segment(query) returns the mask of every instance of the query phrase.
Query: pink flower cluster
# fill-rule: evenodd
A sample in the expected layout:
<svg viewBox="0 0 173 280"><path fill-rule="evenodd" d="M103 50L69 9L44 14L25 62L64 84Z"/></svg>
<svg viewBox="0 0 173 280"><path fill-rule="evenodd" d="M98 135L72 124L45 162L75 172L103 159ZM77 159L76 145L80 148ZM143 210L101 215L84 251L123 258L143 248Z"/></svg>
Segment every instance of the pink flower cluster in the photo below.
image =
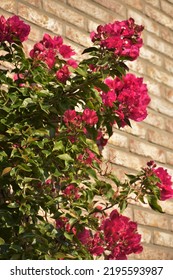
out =
<svg viewBox="0 0 173 280"><path fill-rule="evenodd" d="M167 170L161 167L160 167L153 169L154 174L160 179L160 182L157 183L158 187L159 187L161 192L160 195L160 200L164 200L171 199L173 198L173 188L171 178L172 177L168 174Z"/></svg>
<svg viewBox="0 0 173 280"><path fill-rule="evenodd" d="M129 219L129 218L119 214L117 210L113 210L108 218L102 221L102 223L100 227L100 231L93 234L89 229L85 229L77 235L82 244L85 245L89 252L93 255L99 256L104 252L106 259L113 260L120 260L127 259L127 255L134 253L139 253L142 251L142 247L140 244L141 239L141 235L137 233L137 224Z"/></svg>
<svg viewBox="0 0 173 280"><path fill-rule="evenodd" d="M173 198L173 186L172 179L171 175L166 171L168 170L161 167L157 167L156 163L152 160L148 162L147 163L147 168L144 168L145 173L147 178L148 177L155 175L159 180L159 182L157 182L157 185L160 189L160 200L164 200L171 199Z"/></svg>
<svg viewBox="0 0 173 280"><path fill-rule="evenodd" d="M122 80L117 77L114 79L107 78L105 81L106 85L111 89L106 93L102 92L104 93L101 94L104 105L109 107L113 107L114 102L117 101L118 107L118 108L115 112L119 117L121 119L122 125L123 126L126 124L124 119L131 119L138 122L144 120L147 116L147 111L146 109L150 101L150 97L149 97L146 84L143 83L143 78L138 78L134 75L129 73L125 76L122 77Z"/></svg>
<svg viewBox="0 0 173 280"><path fill-rule="evenodd" d="M31 58L42 61L44 61L48 66L51 70L55 65L57 63L59 63L60 69L56 71L56 76L58 80L62 83L66 82L70 75L69 66L75 68L78 66L76 61L75 60L71 58L75 53L70 46L67 45L63 43L63 38L60 36L55 36L52 38L49 34L45 34L42 40L34 45L34 47L30 52L30 54ZM59 58L62 58L61 62L60 62Z"/></svg>
<svg viewBox="0 0 173 280"><path fill-rule="evenodd" d="M80 241L86 248L89 252L91 254L95 256L99 256L100 255L104 252L103 241L100 236L100 233L98 232L93 235L91 231L88 229L84 228L77 236Z"/></svg>
<svg viewBox="0 0 173 280"><path fill-rule="evenodd" d="M114 51L115 56L120 57L127 57L131 59L131 60L135 60L139 55L139 50L142 46L143 42L141 38L141 33L144 28L142 25L139 25L135 24L134 19L130 18L130 19L123 21L115 21L114 23L110 23L105 25L99 25L97 29L97 32L92 32L90 36L92 41L96 44L98 44L103 48Z"/></svg>
<svg viewBox="0 0 173 280"><path fill-rule="evenodd" d="M26 40L27 40L30 30L30 26L25 23L21 20L20 20L18 16L14 15L6 20L3 15L0 18L0 42L4 42L6 41L10 43L14 42L18 42L18 41L22 42Z"/></svg>
<svg viewBox="0 0 173 280"><path fill-rule="evenodd" d="M111 253L107 255L107 259L127 259L127 255L134 253L141 253L142 249L142 247L140 244L141 239L141 235L137 233L137 224L129 219L128 217L121 215L115 210L113 211L112 211L109 218L104 221L103 222L101 228L103 230L104 234L104 238L106 246L106 250L107 250Z"/></svg>
<svg viewBox="0 0 173 280"><path fill-rule="evenodd" d="M69 110L65 111L63 118L63 119L67 126L69 124L74 124L75 126L79 126L82 122L86 125L93 126L98 122L98 117L95 111L96 110L88 109L90 108L85 108L82 114L83 115L77 114L78 113L74 110Z"/></svg>
<svg viewBox="0 0 173 280"><path fill-rule="evenodd" d="M71 227L70 222L69 224L69 219L66 217L61 217L57 219L56 222L56 226L57 230L61 230L65 231L69 233L73 233L75 236L76 232L76 228L75 227Z"/></svg>
<svg viewBox="0 0 173 280"><path fill-rule="evenodd" d="M62 192L65 197L74 199L76 200L80 198L79 189L80 188L78 188L73 184L71 184L67 186Z"/></svg>
<svg viewBox="0 0 173 280"><path fill-rule="evenodd" d="M100 161L97 157L95 153L93 153L90 149L86 148L83 152L83 154L79 154L78 158L77 158L78 160L86 165L88 165L92 166L92 165L94 161L100 163Z"/></svg>

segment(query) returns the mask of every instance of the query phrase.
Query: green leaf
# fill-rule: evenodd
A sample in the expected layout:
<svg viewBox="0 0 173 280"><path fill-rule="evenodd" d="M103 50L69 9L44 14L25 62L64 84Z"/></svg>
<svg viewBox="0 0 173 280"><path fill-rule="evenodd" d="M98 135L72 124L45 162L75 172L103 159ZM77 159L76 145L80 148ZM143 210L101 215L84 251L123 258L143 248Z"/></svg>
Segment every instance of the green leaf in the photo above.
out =
<svg viewBox="0 0 173 280"><path fill-rule="evenodd" d="M102 90L102 91L107 92L109 91L109 87L104 83L103 82L98 80L99 79L95 79L93 82L93 84Z"/></svg>
<svg viewBox="0 0 173 280"><path fill-rule="evenodd" d="M131 185L132 184L136 182L137 180L138 182L138 177L134 175L130 174L125 174L130 180Z"/></svg>
<svg viewBox="0 0 173 280"><path fill-rule="evenodd" d="M53 151L57 151L65 149L64 148L64 146L62 140L61 140L57 142L54 142L54 144Z"/></svg>
<svg viewBox="0 0 173 280"><path fill-rule="evenodd" d="M37 136L41 136L42 137L48 135L49 135L49 134L48 130L44 129L45 128L41 128L36 130L35 130L33 134L33 135Z"/></svg>
<svg viewBox="0 0 173 280"><path fill-rule="evenodd" d="M7 138L5 135L1 134L0 135L0 141L5 141Z"/></svg>
<svg viewBox="0 0 173 280"><path fill-rule="evenodd" d="M65 154L58 155L58 159L59 158L63 160L68 162L69 161L74 161L74 160L69 154L65 153Z"/></svg>
<svg viewBox="0 0 173 280"><path fill-rule="evenodd" d="M126 200L124 200L120 202L119 205L121 212L121 213L126 209L128 205Z"/></svg>
<svg viewBox="0 0 173 280"><path fill-rule="evenodd" d="M76 69L75 68L75 72L76 72L80 75L86 78L87 77L87 73L86 70L79 67Z"/></svg>
<svg viewBox="0 0 173 280"><path fill-rule="evenodd" d="M23 164L18 165L18 168L22 170L27 172L31 172L32 170L27 164L21 163Z"/></svg>
<svg viewBox="0 0 173 280"><path fill-rule="evenodd" d="M73 234L69 234L69 233L65 231L64 234L64 235L66 238L67 239L71 241L73 240Z"/></svg>
<svg viewBox="0 0 173 280"><path fill-rule="evenodd" d="M158 212L163 213L164 213L161 207L157 202L157 197L156 197L153 195L148 195L147 198L149 204L152 209Z"/></svg>
<svg viewBox="0 0 173 280"><path fill-rule="evenodd" d="M18 204L15 202L8 204L8 208L19 208L19 204Z"/></svg>
<svg viewBox="0 0 173 280"><path fill-rule="evenodd" d="M91 168L87 168L86 171L87 174L88 172L88 176L89 175L95 179L97 179L97 176L95 170Z"/></svg>
<svg viewBox="0 0 173 280"><path fill-rule="evenodd" d="M26 98L25 100L24 98L23 104L22 102L21 108L25 108L30 104L34 104L33 100L30 98Z"/></svg>
<svg viewBox="0 0 173 280"><path fill-rule="evenodd" d="M95 51L97 51L99 50L95 47L88 47L90 48L86 48L82 53L83 54Z"/></svg>
<svg viewBox="0 0 173 280"><path fill-rule="evenodd" d="M100 155L99 149L98 146L94 141L90 139L86 139L86 142L89 148L98 155Z"/></svg>
<svg viewBox="0 0 173 280"><path fill-rule="evenodd" d="M4 239L0 237L0 245L6 244L5 243Z"/></svg>

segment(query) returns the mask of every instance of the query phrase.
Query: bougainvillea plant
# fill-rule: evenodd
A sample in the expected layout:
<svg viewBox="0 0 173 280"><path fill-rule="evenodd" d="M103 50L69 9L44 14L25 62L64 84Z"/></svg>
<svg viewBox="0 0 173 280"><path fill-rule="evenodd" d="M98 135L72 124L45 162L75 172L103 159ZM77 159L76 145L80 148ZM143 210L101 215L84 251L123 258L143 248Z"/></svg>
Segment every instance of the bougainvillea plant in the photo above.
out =
<svg viewBox="0 0 173 280"><path fill-rule="evenodd" d="M93 46L84 50L85 57L80 63L73 58L75 53L73 49L64 43L62 37L45 34L42 40L34 45L28 56L24 53L23 43L29 35L30 27L15 15L6 19L1 15L0 20L0 43L1 59L0 80L0 259L127 259L129 254L142 252L141 237L137 230L137 224L126 217L122 213L132 198L143 203L148 203L153 210L163 212L158 201L173 198L173 189L170 175L162 167L158 167L152 160L135 175L127 175L127 179L122 182L113 174L107 172L103 175L101 168L102 159L102 151L112 134L114 125L121 128L130 124L130 120L138 122L144 120L147 115L147 107L150 101L146 85L141 78L127 72L128 68L125 62L134 60L138 57L142 43L141 34L143 27L136 24L132 18L126 20L98 26L97 31L91 33L91 39ZM3 65L8 62L8 68Z"/></svg>

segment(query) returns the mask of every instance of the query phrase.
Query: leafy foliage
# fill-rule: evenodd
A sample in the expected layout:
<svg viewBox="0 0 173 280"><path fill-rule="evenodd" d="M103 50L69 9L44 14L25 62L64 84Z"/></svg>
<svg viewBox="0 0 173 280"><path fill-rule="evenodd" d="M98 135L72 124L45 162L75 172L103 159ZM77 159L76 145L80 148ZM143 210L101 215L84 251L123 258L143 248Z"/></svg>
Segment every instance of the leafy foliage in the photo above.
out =
<svg viewBox="0 0 173 280"><path fill-rule="evenodd" d="M2 63L8 61L11 65L11 70L0 68L0 228L0 259L92 259L96 256L103 255L105 259L111 258L115 259L125 258L129 253L141 253L140 238L135 225L124 217L113 212L108 219L108 210L116 206L122 213L131 199L139 200L143 203L148 203L155 211L163 212L158 204L162 190L169 192L168 199L172 196L170 184L167 191L162 184L161 171L157 172L154 165L150 164L137 175L127 175L126 182L120 182L114 174L101 175L102 150L113 133L112 127L115 123L120 127L130 124L130 115L126 110L131 110L132 105L125 106L125 101L118 99L120 89L110 87L109 82L105 82L105 78L112 77L111 83L121 83L128 70L124 60L133 60L128 51L126 55L115 52L115 48L96 43L93 47L83 50L91 56L78 64L71 56L75 53L72 49L64 44L60 36L52 38L46 33L42 41L36 44L28 57L24 53L22 42L27 38L29 27L15 16L10 20L6 20L1 16L0 35L0 49L4 52L0 59ZM120 245L123 237L116 243L109 239L107 226L112 221L111 231L115 230L113 225L126 222L129 226L130 230L125 238L128 244L134 235L136 243L122 249ZM125 22L131 30L135 29L135 36L140 35L141 29L130 20ZM144 87L141 81L130 75L131 82ZM106 256L107 247L111 243L111 253ZM109 102L105 104L103 97L110 92L106 97ZM115 97L113 101L108 100L112 93ZM16 30L20 24L20 33ZM136 45L133 39L131 46ZM117 231L121 228L119 224Z"/></svg>

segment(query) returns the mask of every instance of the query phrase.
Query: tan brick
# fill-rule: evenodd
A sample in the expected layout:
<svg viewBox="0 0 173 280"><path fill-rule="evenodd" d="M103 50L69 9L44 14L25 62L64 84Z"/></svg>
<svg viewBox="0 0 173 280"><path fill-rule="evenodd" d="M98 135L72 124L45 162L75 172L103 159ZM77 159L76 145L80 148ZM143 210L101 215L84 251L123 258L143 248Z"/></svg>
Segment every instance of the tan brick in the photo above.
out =
<svg viewBox="0 0 173 280"><path fill-rule="evenodd" d="M47 1L43 1L43 7L45 11L57 16L62 19L73 24L74 25L78 26L82 28L84 27L84 16L82 15L78 12L76 12L69 8L69 6L66 6L59 3L56 1L51 0Z"/></svg>
<svg viewBox="0 0 173 280"><path fill-rule="evenodd" d="M151 99L151 101L149 105L149 107L156 111L164 114L168 116L173 116L173 104L164 99L158 98L154 96Z"/></svg>
<svg viewBox="0 0 173 280"><path fill-rule="evenodd" d="M164 246L171 247L173 248L173 242L172 233L167 233L159 231L154 231L154 244L160 245Z"/></svg>
<svg viewBox="0 0 173 280"><path fill-rule="evenodd" d="M173 87L173 82L172 75L167 73L166 72L159 69L155 67L147 65L146 70L149 77L161 83L163 83L167 86Z"/></svg>
<svg viewBox="0 0 173 280"><path fill-rule="evenodd" d="M155 22L147 17L144 16L133 10L129 9L128 12L128 17L130 17L134 18L136 23L138 24L142 24L144 26L146 30L155 34L158 35L160 34L160 29L158 23ZM134 2L133 0L132 2Z"/></svg>
<svg viewBox="0 0 173 280"><path fill-rule="evenodd" d="M173 233L173 219L171 219L170 224L170 228Z"/></svg>
<svg viewBox="0 0 173 280"><path fill-rule="evenodd" d="M28 3L37 7L41 7L42 5L42 4L41 0L25 0L25 2L29 2ZM44 2L44 1L43 0L43 2Z"/></svg>
<svg viewBox="0 0 173 280"><path fill-rule="evenodd" d="M157 51L162 53L167 56L173 58L173 50L172 45L164 41L158 37L154 36L150 35L152 34L147 34L146 39L145 41L148 46L155 50L157 50Z"/></svg>
<svg viewBox="0 0 173 280"><path fill-rule="evenodd" d="M95 31L100 23L92 20L91 19L87 19L86 22L86 28L88 32L90 32Z"/></svg>
<svg viewBox="0 0 173 280"><path fill-rule="evenodd" d="M165 153L164 150L153 145L151 145L146 142L141 142L135 139L130 139L130 151L137 154L142 155L146 157L150 157L150 158L160 162L165 163L166 161Z"/></svg>
<svg viewBox="0 0 173 280"><path fill-rule="evenodd" d="M147 132L146 128L145 128L143 123L138 123L134 121L131 121L131 125L132 127L127 126L124 128L122 130L128 133L139 137L140 138L146 138Z"/></svg>
<svg viewBox="0 0 173 280"><path fill-rule="evenodd" d="M139 59L134 61L128 62L126 63L130 70L135 71L137 73L144 75L146 72L145 67L146 69L146 62L140 58L137 58Z"/></svg>
<svg viewBox="0 0 173 280"><path fill-rule="evenodd" d="M16 1L12 0L4 0L6 1L1 1L1 5L0 3L1 8L7 11L12 13L16 13L17 12L17 8Z"/></svg>
<svg viewBox="0 0 173 280"><path fill-rule="evenodd" d="M166 118L165 120L165 124L166 130L173 133L173 123L172 119Z"/></svg>
<svg viewBox="0 0 173 280"><path fill-rule="evenodd" d="M128 137L129 136L118 133L118 130L115 130L114 133L109 140L109 143L116 146L124 148L128 148Z"/></svg>
<svg viewBox="0 0 173 280"><path fill-rule="evenodd" d="M133 210L130 204L123 212L122 214L128 217L132 220L133 220Z"/></svg>
<svg viewBox="0 0 173 280"><path fill-rule="evenodd" d="M160 1L161 7L162 10L170 16L172 17L173 13L173 1L172 4L167 2L168 1Z"/></svg>
<svg viewBox="0 0 173 280"><path fill-rule="evenodd" d="M147 85L148 90L149 94L153 94L153 95L161 97L162 95L163 97L163 85L159 83L156 81L154 81L147 77L145 77L145 82Z"/></svg>
<svg viewBox="0 0 173 280"><path fill-rule="evenodd" d="M146 15L158 22L158 23L170 28L171 29L173 30L173 23L172 18L166 15L162 12L148 5L146 5L144 6L144 10L146 14Z"/></svg>
<svg viewBox="0 0 173 280"><path fill-rule="evenodd" d="M149 129L148 132L148 140L161 146L168 148L173 149L173 134L157 129L159 130L155 130Z"/></svg>
<svg viewBox="0 0 173 280"><path fill-rule="evenodd" d="M35 42L37 42L41 40L42 38L42 33L40 28L35 25L31 24L30 25L31 29L30 30L29 39Z"/></svg>
<svg viewBox="0 0 173 280"><path fill-rule="evenodd" d="M140 57L141 57L147 60L156 65L161 66L163 62L163 58L160 55L149 49L144 45L141 49L140 52Z"/></svg>
<svg viewBox="0 0 173 280"><path fill-rule="evenodd" d="M108 9L109 9L114 12L121 15L121 16L126 17L126 9L125 5L123 5L119 3L114 0L95 0L93 1L103 6Z"/></svg>
<svg viewBox="0 0 173 280"><path fill-rule="evenodd" d="M148 110L148 115L146 119L143 121L146 123L161 129L165 129L166 125L165 127L165 119L162 115L157 113L152 110Z"/></svg>
<svg viewBox="0 0 173 280"><path fill-rule="evenodd" d="M127 153L126 151L116 149L109 146L106 146L103 152L103 154L104 158L117 165L125 166L125 167L136 170L139 170L141 166L145 166L147 161L148 161L146 158L140 157L131 153Z"/></svg>
<svg viewBox="0 0 173 280"><path fill-rule="evenodd" d="M173 73L173 61L169 59L165 58L164 61L164 65L166 70L169 72Z"/></svg>
<svg viewBox="0 0 173 280"><path fill-rule="evenodd" d="M140 254L133 255L134 257L134 259L145 260L173 260L173 249L166 249L160 246L154 245L144 245L143 248L143 252Z"/></svg>
<svg viewBox="0 0 173 280"><path fill-rule="evenodd" d="M159 0L146 0L144 1L151 5L159 8L160 7L160 3Z"/></svg>
<svg viewBox="0 0 173 280"><path fill-rule="evenodd" d="M134 9L141 10L143 9L143 2L145 1L139 0L134 0L136 1L132 0L125 0L122 2L128 4L128 5L133 7Z"/></svg>
<svg viewBox="0 0 173 280"><path fill-rule="evenodd" d="M90 39L89 34L83 32L79 30L74 28L71 26L66 26L66 37L71 40L78 44L79 44L86 47L92 46L91 40Z"/></svg>
<svg viewBox="0 0 173 280"><path fill-rule="evenodd" d="M164 90L164 96L169 102L173 103L173 88L167 87L165 87Z"/></svg>
<svg viewBox="0 0 173 280"><path fill-rule="evenodd" d="M148 243L152 243L152 232L151 230L146 228L142 226L138 226L138 233L141 234L141 242Z"/></svg>
<svg viewBox="0 0 173 280"><path fill-rule="evenodd" d="M167 230L169 230L169 219L166 214L154 213L151 209L150 211L142 208L141 206L141 209L134 208L134 221L142 225L146 225L148 226L155 227Z"/></svg>
<svg viewBox="0 0 173 280"><path fill-rule="evenodd" d="M114 19L114 17L108 12L104 9L100 8L102 7L97 6L94 4L85 0L68 0L68 4L77 9L93 17L98 19L103 22L112 22Z"/></svg>
<svg viewBox="0 0 173 280"><path fill-rule="evenodd" d="M54 18L47 15L42 12L38 11L35 9L27 6L21 3L18 3L18 14L22 15L23 18L27 19L27 20L36 24L57 34L60 34L61 36L62 32L63 26L61 22Z"/></svg>
<svg viewBox="0 0 173 280"><path fill-rule="evenodd" d="M166 162L171 165L173 165L173 151L171 152L172 151L167 151L166 154Z"/></svg>
<svg viewBox="0 0 173 280"><path fill-rule="evenodd" d="M168 200L164 201L160 201L159 203L161 206L163 211L167 214L173 215L173 200ZM170 228L171 230L171 225ZM171 223L171 220L170 221Z"/></svg>
<svg viewBox="0 0 173 280"><path fill-rule="evenodd" d="M161 26L160 29L160 34L161 38L168 42L173 44L173 31L170 29L164 26Z"/></svg>

